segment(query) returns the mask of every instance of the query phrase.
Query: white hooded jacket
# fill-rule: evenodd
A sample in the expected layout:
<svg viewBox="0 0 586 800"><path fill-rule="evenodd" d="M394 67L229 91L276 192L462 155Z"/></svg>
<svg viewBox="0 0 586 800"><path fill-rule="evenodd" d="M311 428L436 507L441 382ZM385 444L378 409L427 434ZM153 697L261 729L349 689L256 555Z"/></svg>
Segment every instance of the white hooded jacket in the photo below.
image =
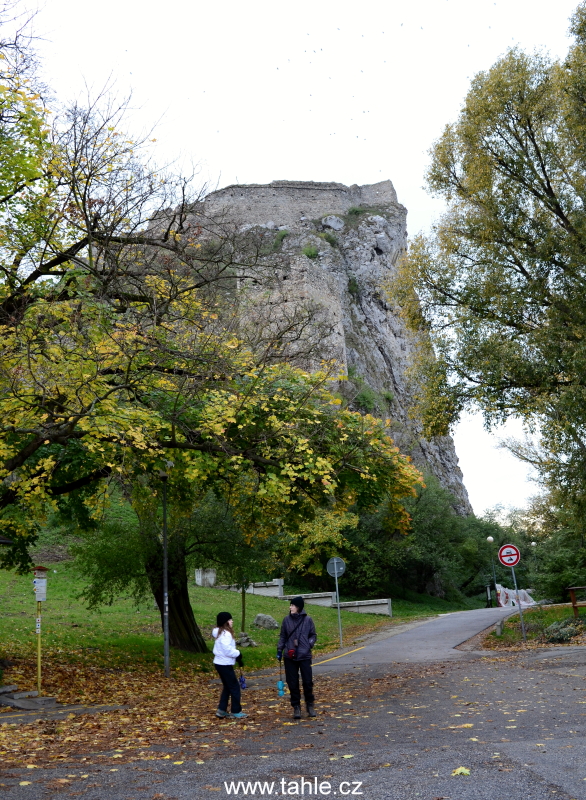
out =
<svg viewBox="0 0 586 800"><path fill-rule="evenodd" d="M240 655L240 651L235 646L234 639L231 633L225 630L218 636L219 629L217 627L212 630L212 635L215 640L213 651L214 657L213 664L234 666L236 658Z"/></svg>

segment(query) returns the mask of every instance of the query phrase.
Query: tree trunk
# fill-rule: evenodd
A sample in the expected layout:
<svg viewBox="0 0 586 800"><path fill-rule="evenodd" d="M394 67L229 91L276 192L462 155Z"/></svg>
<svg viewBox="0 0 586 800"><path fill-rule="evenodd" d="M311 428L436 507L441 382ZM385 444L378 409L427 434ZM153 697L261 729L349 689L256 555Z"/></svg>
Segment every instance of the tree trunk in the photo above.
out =
<svg viewBox="0 0 586 800"><path fill-rule="evenodd" d="M188 589L188 581L185 558L185 554L182 547L174 545L172 537L170 537L168 551L169 623L169 639L171 647L196 653L203 653L208 652L208 648L195 619L189 598ZM149 561L145 566L152 591L161 615L161 622L163 626L163 553L162 546L158 546Z"/></svg>

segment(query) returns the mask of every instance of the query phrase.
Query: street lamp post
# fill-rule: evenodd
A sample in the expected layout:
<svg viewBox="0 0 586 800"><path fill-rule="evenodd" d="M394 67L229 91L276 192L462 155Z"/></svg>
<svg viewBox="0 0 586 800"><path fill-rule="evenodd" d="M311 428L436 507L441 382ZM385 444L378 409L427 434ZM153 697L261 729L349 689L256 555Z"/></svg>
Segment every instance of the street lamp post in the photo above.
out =
<svg viewBox="0 0 586 800"><path fill-rule="evenodd" d="M163 492L163 621L164 643L164 671L166 679L170 677L169 626L168 587L168 547L167 524L167 487L168 475L165 471L160 471L159 476L162 482ZM172 462L168 462L168 466L173 466Z"/></svg>
<svg viewBox="0 0 586 800"><path fill-rule="evenodd" d="M496 579L496 575L494 557L491 549L491 560L492 566L493 578L495 593L495 601L498 608L498 596ZM494 541L494 538L492 536L488 536L487 540L491 545Z"/></svg>

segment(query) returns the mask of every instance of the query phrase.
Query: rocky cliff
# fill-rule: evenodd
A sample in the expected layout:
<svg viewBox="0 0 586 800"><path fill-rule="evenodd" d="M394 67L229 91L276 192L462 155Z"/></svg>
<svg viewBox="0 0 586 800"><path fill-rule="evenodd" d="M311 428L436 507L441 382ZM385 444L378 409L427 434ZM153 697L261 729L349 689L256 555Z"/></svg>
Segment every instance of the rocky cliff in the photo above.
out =
<svg viewBox="0 0 586 800"><path fill-rule="evenodd" d="M224 215L244 227L262 227L271 238L283 266L283 282L287 281L289 299L313 300L324 308L332 328L332 350L349 377L340 387L356 407L391 420L391 434L402 451L410 454L419 467L434 474L456 498L458 511L463 514L472 513L452 439L444 436L430 441L423 438L420 425L409 417L410 391L407 370L415 345L415 341L386 295L384 289L406 244L406 209L399 204L391 181L365 186L346 186L335 183L276 181L268 185L235 185L211 193L205 200L206 213Z"/></svg>

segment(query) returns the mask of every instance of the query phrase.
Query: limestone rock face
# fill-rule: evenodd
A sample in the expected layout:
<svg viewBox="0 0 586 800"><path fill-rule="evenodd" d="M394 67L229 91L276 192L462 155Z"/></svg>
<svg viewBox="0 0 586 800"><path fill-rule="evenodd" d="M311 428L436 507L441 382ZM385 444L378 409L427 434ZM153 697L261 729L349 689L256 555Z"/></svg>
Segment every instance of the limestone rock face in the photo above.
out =
<svg viewBox="0 0 586 800"><path fill-rule="evenodd" d="M277 236L276 229L289 231L282 239L280 254L289 293L305 300L312 299L324 308L332 326L331 349L349 376L339 387L357 408L391 420L390 433L402 452L409 454L419 468L431 472L456 498L458 513L467 514L472 511L451 437L439 437L430 441L423 438L420 424L408 417L411 390L406 372L416 344L385 291L399 257L406 247L406 209L399 204L391 180L372 185L348 187L337 183L276 181L268 185L248 185L230 186L208 195L205 202L206 213L220 213L247 228L256 226L267 230L266 236Z"/></svg>

